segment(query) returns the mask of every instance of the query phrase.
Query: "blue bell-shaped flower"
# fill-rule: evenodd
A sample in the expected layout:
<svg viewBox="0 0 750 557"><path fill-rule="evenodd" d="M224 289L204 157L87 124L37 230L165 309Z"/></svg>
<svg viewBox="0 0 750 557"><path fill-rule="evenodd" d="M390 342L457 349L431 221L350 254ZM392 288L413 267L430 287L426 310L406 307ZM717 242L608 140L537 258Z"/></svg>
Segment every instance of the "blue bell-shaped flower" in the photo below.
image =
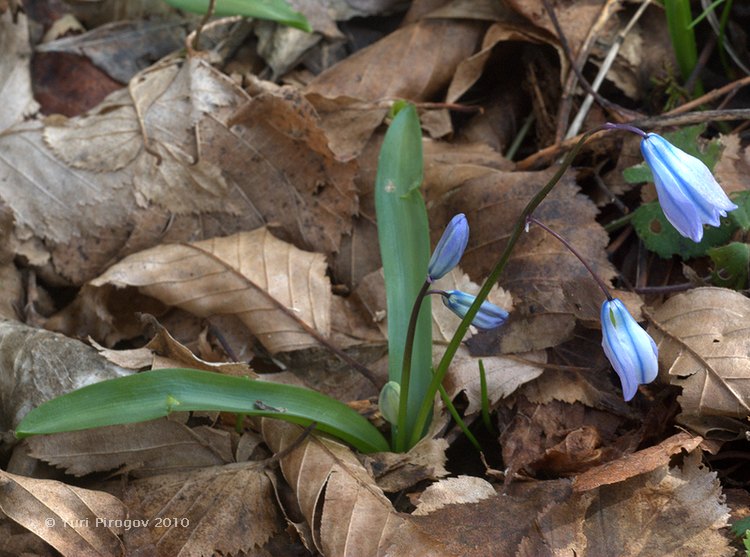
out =
<svg viewBox="0 0 750 557"><path fill-rule="evenodd" d="M457 265L461 258L468 242L469 234L469 228L467 220L463 213L459 213L453 217L447 226L432 255L428 265L428 281L431 283L441 278L449 272Z"/></svg>
<svg viewBox="0 0 750 557"><path fill-rule="evenodd" d="M647 133L641 142L641 151L653 174L659 202L667 219L682 236L689 238L695 242L700 242L703 235L703 225L719 226L721 218L737 207L726 195L706 165L701 161L676 147L659 135L652 133Z"/></svg>
<svg viewBox="0 0 750 557"><path fill-rule="evenodd" d="M507 311L485 300L481 305L471 324L479 329L492 329L501 326L507 319L509 315ZM445 306L458 316L463 318L477 297L458 290L453 290L442 293L442 300Z"/></svg>
<svg viewBox="0 0 750 557"><path fill-rule="evenodd" d="M624 399L628 401L633 398L639 385L652 382L658 374L658 350L656 344L650 336L634 319L620 300L615 298L604 302L601 309L602 341L602 346L607 357L621 380Z"/></svg>

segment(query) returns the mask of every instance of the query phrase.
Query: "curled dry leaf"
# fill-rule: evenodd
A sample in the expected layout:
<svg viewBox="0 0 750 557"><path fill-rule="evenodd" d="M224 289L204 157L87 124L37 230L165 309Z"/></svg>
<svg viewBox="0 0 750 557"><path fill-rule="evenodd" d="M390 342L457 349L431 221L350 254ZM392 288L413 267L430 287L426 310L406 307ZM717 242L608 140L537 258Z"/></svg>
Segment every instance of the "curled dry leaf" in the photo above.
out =
<svg viewBox="0 0 750 557"><path fill-rule="evenodd" d="M679 399L684 415L734 417L744 419L750 414L750 299L732 290L719 288L698 288L671 298L651 315L649 331L659 347L660 380L683 388Z"/></svg>
<svg viewBox="0 0 750 557"><path fill-rule="evenodd" d="M262 434L268 445L277 453L299 442L298 446L281 458L281 470L288 484L292 487L302 513L311 529L315 547L324 555L349 556L390 554L399 556L446 555L445 547L425 531L415 527L409 517L398 514L350 449L334 441L314 436L299 441L302 427L276 420L262 419Z"/></svg>
<svg viewBox="0 0 750 557"><path fill-rule="evenodd" d="M0 431L14 428L25 414L43 402L89 384L133 373L109 362L92 348L78 341L56 333L32 328L16 322L0 321Z"/></svg>
<svg viewBox="0 0 750 557"><path fill-rule="evenodd" d="M253 551L260 549L276 534L283 530L283 521L275 503L271 483L263 469L263 463L254 462L209 467L192 472L167 474L134 481L128 487L124 497L133 518L147 521L147 527L125 533L125 542L129 554L144 554L162 557L205 557L217 554L257 554Z"/></svg>
<svg viewBox="0 0 750 557"><path fill-rule="evenodd" d="M231 440L228 433L202 426L191 428L168 418L146 422L104 427L86 430L31 437L26 440L32 456L63 469L69 474L80 476L96 472L108 471L123 466L136 477L150 476L233 462Z"/></svg>
<svg viewBox="0 0 750 557"><path fill-rule="evenodd" d="M125 258L91 283L94 287L110 284L120 287L135 286L144 294L199 316L225 314L236 315L271 353L301 349L318 345L315 338L328 338L330 331L331 290L329 281L325 274L325 257L320 254L303 251L274 237L265 227L251 232L243 232L231 236L187 244L162 245Z"/></svg>
<svg viewBox="0 0 750 557"><path fill-rule="evenodd" d="M475 503L484 499L496 496L496 492L492 485L484 479L472 476L459 476L454 478L443 479L427 487L419 497L414 515L426 515L448 505L471 503Z"/></svg>
<svg viewBox="0 0 750 557"><path fill-rule="evenodd" d="M127 510L121 501L109 494L70 486L57 481L36 479L11 474L0 470L0 511L44 540L65 556L98 557L124 554L124 549L121 541L118 537L123 531L122 521L127 517Z"/></svg>

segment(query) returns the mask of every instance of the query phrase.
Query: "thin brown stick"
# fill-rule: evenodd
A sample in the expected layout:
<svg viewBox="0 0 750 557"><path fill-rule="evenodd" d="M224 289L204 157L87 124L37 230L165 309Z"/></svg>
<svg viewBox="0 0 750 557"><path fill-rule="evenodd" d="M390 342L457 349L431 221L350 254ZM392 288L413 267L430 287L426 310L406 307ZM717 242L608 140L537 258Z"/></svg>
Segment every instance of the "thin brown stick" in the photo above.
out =
<svg viewBox="0 0 750 557"><path fill-rule="evenodd" d="M687 102L672 110L665 113L661 116L672 116L684 113L705 104L709 103L726 94L734 93L741 88L750 84L750 76L746 76L721 87L708 92L701 96L691 101Z"/></svg>

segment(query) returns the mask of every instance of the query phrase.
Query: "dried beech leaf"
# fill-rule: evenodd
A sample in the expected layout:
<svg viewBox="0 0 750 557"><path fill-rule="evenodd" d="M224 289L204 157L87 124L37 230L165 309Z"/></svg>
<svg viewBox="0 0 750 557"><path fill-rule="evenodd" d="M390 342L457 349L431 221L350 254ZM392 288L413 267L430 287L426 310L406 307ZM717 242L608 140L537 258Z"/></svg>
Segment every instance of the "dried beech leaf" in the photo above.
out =
<svg viewBox="0 0 750 557"><path fill-rule="evenodd" d="M129 554L137 554L137 550L163 557L201 557L219 554L239 554L263 547L272 536L283 529L282 518L275 502L271 483L264 472L262 464L254 462L210 467L187 473L166 474L132 482L127 489L124 498L131 512L132 519L148 520L147 532L133 532L131 537L125 539ZM171 523L164 522L169 518Z"/></svg>
<svg viewBox="0 0 750 557"><path fill-rule="evenodd" d="M12 430L26 414L41 403L86 385L133 373L109 362L92 348L78 341L59 334L26 326L18 322L0 321L0 430Z"/></svg>
<svg viewBox="0 0 750 557"><path fill-rule="evenodd" d="M666 462L654 470L616 484L604 486L574 497L567 503L549 508L537 518L537 526L521 544L517 556L522 557L543 557L555 555L574 554L580 557L597 557L603 555L654 557L727 557L735 554L722 530L726 527L729 515L716 474L701 466L701 451L694 451L685 458L682 468L670 468Z"/></svg>
<svg viewBox="0 0 750 557"><path fill-rule="evenodd" d="M29 36L29 23L24 13L17 16L17 22L13 23L13 16L9 12L0 15L0 50L3 54L0 58L0 98L4 99L0 107L0 132L38 109L38 105L34 99L31 85L30 60L32 52Z"/></svg>
<svg viewBox="0 0 750 557"><path fill-rule="evenodd" d="M396 512L390 502L376 485L350 449L334 441L313 436L305 439L281 460L281 470L287 482L293 489L301 511L312 531L315 547L324 555L348 556L392 554L401 556L442 555L447 554L443 545L426 532L414 526L409 518ZM299 440L303 428L276 420L262 419L262 435L274 452L282 451Z"/></svg>
<svg viewBox="0 0 750 557"><path fill-rule="evenodd" d="M426 515L448 505L471 503L475 503L484 499L496 496L496 492L492 485L484 479L472 476L459 476L457 477L444 479L427 487L419 498L413 515Z"/></svg>
<svg viewBox="0 0 750 557"><path fill-rule="evenodd" d="M684 415L714 415L744 418L750 414L750 300L738 292L721 288L698 288L672 297L653 313L649 331L659 347L660 376L663 381L682 387L682 394L679 399Z"/></svg>
<svg viewBox="0 0 750 557"><path fill-rule="evenodd" d="M192 429L175 421L162 419L153 421L31 437L25 441L30 449L30 455L65 470L69 474L80 476L96 472L106 471L125 466L137 477L183 471L195 468L225 464L233 461L230 435L226 433L203 426Z"/></svg>
<svg viewBox="0 0 750 557"><path fill-rule="evenodd" d="M100 557L124 554L124 548L118 536L122 533L122 522L127 516L127 510L120 500L110 494L70 486L57 481L36 479L11 474L0 470L0 511L44 540L65 556Z"/></svg>
<svg viewBox="0 0 750 557"><path fill-rule="evenodd" d="M459 62L473 54L484 31L485 24L475 21L454 19L423 20L390 33L379 41L345 59L319 75L308 86L305 93L314 93L331 98L346 96L371 101L386 99L403 98L413 101L428 101L449 83Z"/></svg>
<svg viewBox="0 0 750 557"><path fill-rule="evenodd" d="M318 346L311 331L323 338L330 335L331 284L325 274L325 257L320 254L303 251L276 238L265 228L227 237L188 244L163 245L127 257L92 282L93 287L112 284L119 287L136 286L142 293L200 316L229 314L237 316L271 353Z"/></svg>

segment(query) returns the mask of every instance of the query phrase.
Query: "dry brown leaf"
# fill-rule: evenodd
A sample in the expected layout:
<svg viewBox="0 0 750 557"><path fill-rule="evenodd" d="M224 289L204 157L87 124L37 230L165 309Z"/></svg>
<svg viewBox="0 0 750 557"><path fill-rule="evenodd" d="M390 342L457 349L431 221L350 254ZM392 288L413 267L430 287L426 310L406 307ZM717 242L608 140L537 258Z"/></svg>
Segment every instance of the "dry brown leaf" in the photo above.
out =
<svg viewBox="0 0 750 557"><path fill-rule="evenodd" d="M44 540L65 556L96 557L106 557L123 554L124 548L118 536L123 533L123 522L127 517L127 510L120 500L109 494L66 485L58 481L35 479L11 474L0 470L0 511Z"/></svg>
<svg viewBox="0 0 750 557"><path fill-rule="evenodd" d="M329 140L312 105L296 90L290 87L273 88L266 86L264 91L242 106L227 123L206 118L198 125L202 156L221 164L225 174L241 186L245 209L262 216L263 221L273 225L284 239L302 248L329 253L337 252L341 236L350 232L351 218L357 211L357 201L353 180L358 167L355 162L340 162L329 146Z"/></svg>
<svg viewBox="0 0 750 557"><path fill-rule="evenodd" d="M497 495L491 484L484 479L472 476L459 476L441 480L427 487L420 495L413 516L427 515L448 505L474 503Z"/></svg>
<svg viewBox="0 0 750 557"><path fill-rule="evenodd" d="M18 322L0 321L0 430L13 429L28 412L43 402L89 384L130 374L132 371L121 368L107 361L92 348L78 341L59 334L29 327Z"/></svg>
<svg viewBox="0 0 750 557"><path fill-rule="evenodd" d="M354 555L446 555L445 547L424 531L414 526L409 518L396 512L390 502L376 485L350 449L334 441L313 436L305 439L288 454L281 458L281 470L287 482L293 490L303 516L311 528L315 546L322 554L339 556ZM262 435L274 452L279 452L299 441L302 428L282 421L262 419Z"/></svg>
<svg viewBox="0 0 750 557"><path fill-rule="evenodd" d="M689 453L696 449L703 439L683 432L675 435L663 441L658 445L641 450L624 456L618 459L593 468L575 477L573 481L573 490L579 492L585 492L602 486L621 482L642 474L649 473L661 467L668 465L673 455L678 454L683 450Z"/></svg>
<svg viewBox="0 0 750 557"><path fill-rule="evenodd" d="M3 549L8 555L30 557L51 557L53 550L40 538L34 534L26 530L21 529L9 520L2 518L2 513L0 513L0 543Z"/></svg>
<svg viewBox="0 0 750 557"><path fill-rule="evenodd" d="M317 346L316 337L328 337L330 333L330 312L331 296L329 279L325 276L325 258L320 254L305 252L277 239L265 228L226 237L187 244L163 245L129 256L109 269L90 284L95 287L110 284L120 287L135 286L144 294L155 298L168 305L179 307L199 316L226 314L236 315L271 353Z"/></svg>
<svg viewBox="0 0 750 557"><path fill-rule="evenodd" d="M428 434L406 453L385 452L362 456L362 460L366 468L376 481L379 488L386 492L393 493L410 488L425 480L435 480L448 475L448 471L445 467L447 460L446 451L448 447L448 441L439 435L447 419L436 418L431 425ZM439 415L444 416L448 412L444 412Z"/></svg>
<svg viewBox="0 0 750 557"><path fill-rule="evenodd" d="M376 43L350 56L319 75L308 86L305 93L314 93L330 98L346 96L371 101L402 98L414 101L430 100L450 82L458 63L473 54L484 32L485 25L481 22L455 19L423 20L391 33Z"/></svg>
<svg viewBox="0 0 750 557"><path fill-rule="evenodd" d="M427 197L434 203L430 215L436 236L453 215L463 211L466 215L472 232L461 264L474 280L484 278L498 260L518 216L528 201L550 179L552 171L534 172L502 172L489 167L471 169L471 173L457 173L443 165L426 169ZM514 296L515 309L508 322L498 331L502 353L526 352L557 345L571 336L575 322L575 309L565 298L563 285L573 279L590 280L588 273L578 260L557 240L539 228L533 227L520 238L500 279L500 284ZM595 220L596 208L588 198L580 195L572 175L565 175L535 212L535 216L575 245L605 283L615 275L605 251L609 236Z"/></svg>
<svg viewBox="0 0 750 557"><path fill-rule="evenodd" d="M750 150L741 146L740 139L738 134L732 134L721 137L721 143L725 146L715 167L714 172L716 178L728 194L750 190Z"/></svg>
<svg viewBox="0 0 750 557"><path fill-rule="evenodd" d="M651 315L649 331L659 347L660 376L663 381L683 388L679 399L684 415L714 415L744 418L750 413L750 299L732 290L719 288L698 288L671 298Z"/></svg>
<svg viewBox="0 0 750 557"><path fill-rule="evenodd" d="M283 529L282 518L274 500L272 485L264 471L262 463L252 462L209 467L193 472L168 474L134 481L127 488L124 499L130 509L132 518L147 521L147 527L126 532L125 541L129 554L144 554L162 557L207 557L218 553L236 555L242 551L256 556L255 550L262 548L274 535Z"/></svg>
<svg viewBox="0 0 750 557"><path fill-rule="evenodd" d="M31 86L31 79L29 63L32 54L28 32L29 24L25 14L18 15L16 23L12 22L14 18L10 12L0 14L0 50L3 54L0 58L0 98L4 99L0 107L0 132L24 117L37 111L38 105L34 99Z"/></svg>
<svg viewBox="0 0 750 557"><path fill-rule="evenodd" d="M701 466L701 451L695 451L685 458L681 468L670 468L666 462L654 470L616 484L604 486L572 498L568 503L550 507L537 518L537 526L521 544L517 553L518 557L542 557L574 554L580 557L598 557L604 555L655 557L728 557L735 554L727 538L721 531L727 525L728 513L715 472L711 472Z"/></svg>
<svg viewBox="0 0 750 557"><path fill-rule="evenodd" d="M30 455L65 470L68 474L80 476L92 473L112 470L123 466L136 477L152 476L158 474L183 472L195 468L225 464L233 461L230 434L204 426L190 428L173 420L161 419L153 421L97 428L93 429L32 437L25 441L30 449Z"/></svg>

